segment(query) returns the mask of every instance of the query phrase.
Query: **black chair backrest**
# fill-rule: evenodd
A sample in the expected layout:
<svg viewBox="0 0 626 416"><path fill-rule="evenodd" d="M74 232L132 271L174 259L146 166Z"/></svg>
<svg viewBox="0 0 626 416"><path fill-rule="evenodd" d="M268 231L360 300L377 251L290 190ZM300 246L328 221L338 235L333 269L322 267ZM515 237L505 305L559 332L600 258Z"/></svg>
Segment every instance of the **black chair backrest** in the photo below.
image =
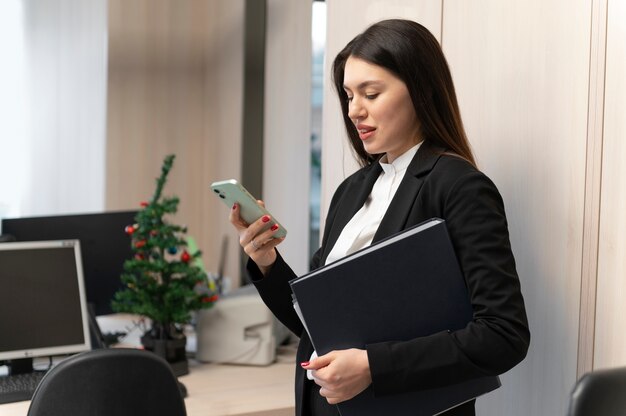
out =
<svg viewBox="0 0 626 416"><path fill-rule="evenodd" d="M626 367L620 368L593 371L584 375L577 383L571 395L569 407L568 416L622 416L626 415Z"/></svg>
<svg viewBox="0 0 626 416"><path fill-rule="evenodd" d="M162 416L186 416L185 404L179 390L177 381L166 361L150 352L131 349L102 349L85 352L68 358L52 369L45 375L34 394L28 412L28 416L87 416L135 416L139 415Z"/></svg>

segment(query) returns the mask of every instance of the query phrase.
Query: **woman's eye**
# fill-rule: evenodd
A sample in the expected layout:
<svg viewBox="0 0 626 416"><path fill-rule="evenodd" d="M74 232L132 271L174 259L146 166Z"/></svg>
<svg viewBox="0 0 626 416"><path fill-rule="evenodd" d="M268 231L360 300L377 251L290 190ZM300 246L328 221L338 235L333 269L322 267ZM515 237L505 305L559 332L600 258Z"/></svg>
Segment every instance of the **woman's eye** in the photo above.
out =
<svg viewBox="0 0 626 416"><path fill-rule="evenodd" d="M347 96L346 100L349 104L353 99L353 97L349 96Z"/></svg>
<svg viewBox="0 0 626 416"><path fill-rule="evenodd" d="M371 100L375 99L380 94L376 93L374 94L366 94L365 97L366 99Z"/></svg>

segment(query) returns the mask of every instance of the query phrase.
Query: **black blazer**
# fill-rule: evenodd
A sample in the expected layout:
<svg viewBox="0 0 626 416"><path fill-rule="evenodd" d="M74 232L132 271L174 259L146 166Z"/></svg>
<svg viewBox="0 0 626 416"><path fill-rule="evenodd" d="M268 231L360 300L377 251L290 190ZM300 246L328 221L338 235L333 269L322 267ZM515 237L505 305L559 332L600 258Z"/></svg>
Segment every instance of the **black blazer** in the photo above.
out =
<svg viewBox="0 0 626 416"><path fill-rule="evenodd" d="M381 396L448 385L481 376L502 374L525 358L530 339L526 314L508 234L508 228L502 198L492 181L467 162L425 142L415 155L374 237L374 242L433 217L444 218L467 283L474 311L474 319L464 329L453 332L442 332L404 342L383 342L367 346L374 393ZM382 169L378 163L373 163L350 176L339 186L331 201L321 246L311 261L312 270L322 265L346 224L363 205ZM287 327L301 338L296 362L308 361L314 349L292 306L288 281L296 276L280 255L265 279L253 262L248 262L248 273L266 304ZM302 405L305 382L305 371L296 365L296 415L305 416ZM467 415L473 412L473 402L470 409L465 405L445 415Z"/></svg>

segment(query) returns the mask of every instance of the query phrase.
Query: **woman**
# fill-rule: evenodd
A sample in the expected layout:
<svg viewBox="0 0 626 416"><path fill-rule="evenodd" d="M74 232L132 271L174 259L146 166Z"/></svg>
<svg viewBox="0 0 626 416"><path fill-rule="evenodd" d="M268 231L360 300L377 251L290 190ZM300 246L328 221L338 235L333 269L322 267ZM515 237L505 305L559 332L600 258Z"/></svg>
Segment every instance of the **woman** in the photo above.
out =
<svg viewBox="0 0 626 416"><path fill-rule="evenodd" d="M337 351L316 358L309 339L292 307L288 281L296 277L275 248L283 239L272 238L273 230L261 231L268 216L248 225L239 218L239 206L234 206L229 218L239 233L241 245L249 256L248 272L262 297L278 318L300 338L297 359L301 364L296 371L296 415L338 415L335 404L352 398L371 384L375 395L381 396L444 386L487 375L498 375L510 369L525 357L530 337L524 305L510 244L503 202L494 184L476 168L473 155L465 134L449 69L438 42L423 26L407 20L386 20L373 25L355 38L339 53L333 64L333 80L338 93L349 140L363 167L339 186L331 201L321 246L312 259L311 268L315 269L409 227L434 217L444 218L467 283L474 312L473 320L461 331L439 333L403 342L383 342L356 349ZM474 415L474 400L448 411L445 415Z"/></svg>

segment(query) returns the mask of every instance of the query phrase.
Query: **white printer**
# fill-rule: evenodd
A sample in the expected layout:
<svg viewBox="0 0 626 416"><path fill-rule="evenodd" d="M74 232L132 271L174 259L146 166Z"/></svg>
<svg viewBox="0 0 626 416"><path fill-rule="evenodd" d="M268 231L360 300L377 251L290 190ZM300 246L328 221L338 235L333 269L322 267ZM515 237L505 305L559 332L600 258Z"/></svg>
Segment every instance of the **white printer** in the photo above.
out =
<svg viewBox="0 0 626 416"><path fill-rule="evenodd" d="M237 289L231 293L220 298L211 309L198 311L196 327L197 345L196 358L200 361L209 362L243 364L254 365L268 365L275 361L277 345L283 342L289 335L289 331L280 323L276 319L264 303L253 285L249 285Z"/></svg>

